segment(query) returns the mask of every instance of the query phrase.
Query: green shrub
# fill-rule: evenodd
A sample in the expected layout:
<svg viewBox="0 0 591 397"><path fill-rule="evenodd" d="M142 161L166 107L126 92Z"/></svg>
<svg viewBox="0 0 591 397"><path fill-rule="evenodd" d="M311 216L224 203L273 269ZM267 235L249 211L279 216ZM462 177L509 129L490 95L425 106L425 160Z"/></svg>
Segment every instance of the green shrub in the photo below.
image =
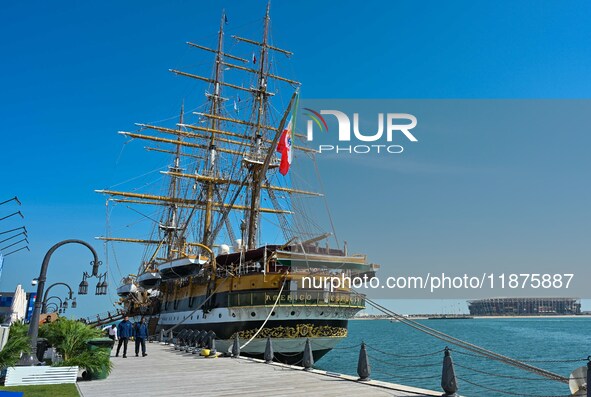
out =
<svg viewBox="0 0 591 397"><path fill-rule="evenodd" d="M77 366L85 368L92 372L96 372L106 368L109 374L112 368L112 364L110 361L110 352L98 349L94 350L89 350L87 346L87 340L94 338L101 337L103 333L98 329L87 325L79 321L60 318L59 320L51 323L45 324L40 328L40 337L46 338L51 345L63 356L64 361L58 364L60 366Z"/></svg>
<svg viewBox="0 0 591 397"><path fill-rule="evenodd" d="M9 337L5 346L0 352L0 369L4 369L15 365L19 360L22 353L30 353L30 340L27 334L28 330L28 326L19 322L15 322L10 327Z"/></svg>

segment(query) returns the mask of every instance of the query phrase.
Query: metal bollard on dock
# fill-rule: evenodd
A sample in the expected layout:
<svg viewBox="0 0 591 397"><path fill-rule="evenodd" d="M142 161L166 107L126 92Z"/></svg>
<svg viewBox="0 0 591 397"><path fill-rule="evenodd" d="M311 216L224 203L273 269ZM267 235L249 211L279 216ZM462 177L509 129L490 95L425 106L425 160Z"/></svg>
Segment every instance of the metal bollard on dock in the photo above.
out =
<svg viewBox="0 0 591 397"><path fill-rule="evenodd" d="M270 337L267 337L266 346L264 355L264 359L267 364L272 362L273 360L274 353L273 351L272 342Z"/></svg>
<svg viewBox="0 0 591 397"><path fill-rule="evenodd" d="M444 351L444 355L442 373L441 386L445 393L443 396L448 397L456 397L457 395L458 387L452 358L451 357L450 349L447 346Z"/></svg>
<svg viewBox="0 0 591 397"><path fill-rule="evenodd" d="M236 358L240 356L240 345L239 336L237 332L236 334L233 342L232 351L231 349L232 357L232 358Z"/></svg>
<svg viewBox="0 0 591 397"><path fill-rule="evenodd" d="M358 381L370 381L370 367L365 343L363 341L361 345L358 361L357 373L359 377Z"/></svg>
<svg viewBox="0 0 591 397"><path fill-rule="evenodd" d="M217 354L215 338L215 333L214 335L211 339L209 344L209 348L210 352L209 356L214 356Z"/></svg>
<svg viewBox="0 0 591 397"><path fill-rule="evenodd" d="M314 364L314 359L310 341L307 337L306 341L303 354L303 359L302 366L303 366L305 370L309 370Z"/></svg>

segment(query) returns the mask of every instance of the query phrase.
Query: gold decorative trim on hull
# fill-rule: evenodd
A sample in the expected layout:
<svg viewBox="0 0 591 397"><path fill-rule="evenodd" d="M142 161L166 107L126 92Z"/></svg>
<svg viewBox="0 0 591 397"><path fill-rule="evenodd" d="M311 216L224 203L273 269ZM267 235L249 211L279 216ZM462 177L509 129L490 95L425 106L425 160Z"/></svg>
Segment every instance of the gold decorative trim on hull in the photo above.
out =
<svg viewBox="0 0 591 397"><path fill-rule="evenodd" d="M312 324L299 324L295 327L285 327L281 326L270 328L266 328L262 329L255 339L271 337L272 338L304 338L309 337L313 338L324 337L345 337L349 334L347 328L342 327L324 326L316 326ZM253 329L240 331L238 333L239 338L248 340L259 331L258 327ZM234 338L236 333L231 336Z"/></svg>

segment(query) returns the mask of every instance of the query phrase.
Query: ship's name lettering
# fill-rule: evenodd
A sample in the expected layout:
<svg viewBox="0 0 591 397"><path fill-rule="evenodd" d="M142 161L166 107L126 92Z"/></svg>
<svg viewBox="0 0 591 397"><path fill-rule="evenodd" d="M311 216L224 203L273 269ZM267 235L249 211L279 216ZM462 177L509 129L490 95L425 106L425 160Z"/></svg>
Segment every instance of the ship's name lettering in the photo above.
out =
<svg viewBox="0 0 591 397"><path fill-rule="evenodd" d="M328 297L322 295L315 297L314 301L329 303L348 304L352 304L352 305L361 303L361 298L357 297L353 297L348 295L331 295ZM286 295L281 295L278 302L308 302L313 301L313 296L310 294L290 294ZM277 299L277 294L265 294L265 302L274 303Z"/></svg>

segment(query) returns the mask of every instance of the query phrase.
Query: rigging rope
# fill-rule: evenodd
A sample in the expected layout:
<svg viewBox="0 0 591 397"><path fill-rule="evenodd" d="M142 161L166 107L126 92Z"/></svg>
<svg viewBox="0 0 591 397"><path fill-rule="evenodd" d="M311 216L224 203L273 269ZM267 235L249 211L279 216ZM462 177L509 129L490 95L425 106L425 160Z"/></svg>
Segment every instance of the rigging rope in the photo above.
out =
<svg viewBox="0 0 591 397"><path fill-rule="evenodd" d="M280 299L281 295L282 292L286 283L286 279L285 277L281 288L278 294L275 302L269 313L261 326L257 331L244 345L240 346L240 349L242 349L248 345L254 338L256 338L265 326L275 309Z"/></svg>
<svg viewBox="0 0 591 397"><path fill-rule="evenodd" d="M401 364L390 361L380 359L375 356L368 354L368 357L376 361L393 367L402 368L412 368L435 367L439 367L441 366L441 362L437 362L420 364L414 364L410 365L405 363Z"/></svg>
<svg viewBox="0 0 591 397"><path fill-rule="evenodd" d="M386 352L376 348L366 343L366 347L373 350L386 355L395 357L400 358L411 359L430 356L439 355L446 350L443 349L432 352L413 355L403 355Z"/></svg>
<svg viewBox="0 0 591 397"><path fill-rule="evenodd" d="M454 362L454 366L478 373L490 376L509 379L523 380L530 381L548 381L548 379L544 378L536 378L518 377L518 376L498 374L469 367L469 366L462 365L456 362Z"/></svg>
<svg viewBox="0 0 591 397"><path fill-rule="evenodd" d="M483 388L483 389L496 392L499 393L516 396L533 397L570 397L573 395L553 395L551 396L545 395L527 394L511 392L481 385L477 383L466 380L468 379L458 377L457 379L477 387Z"/></svg>
<svg viewBox="0 0 591 397"><path fill-rule="evenodd" d="M560 375L522 362L491 351L441 332L398 314L382 306L367 298L364 299L373 307L397 319L404 324L439 339L444 341L494 360L499 361L530 372L535 373L546 378L568 384L569 378Z"/></svg>

